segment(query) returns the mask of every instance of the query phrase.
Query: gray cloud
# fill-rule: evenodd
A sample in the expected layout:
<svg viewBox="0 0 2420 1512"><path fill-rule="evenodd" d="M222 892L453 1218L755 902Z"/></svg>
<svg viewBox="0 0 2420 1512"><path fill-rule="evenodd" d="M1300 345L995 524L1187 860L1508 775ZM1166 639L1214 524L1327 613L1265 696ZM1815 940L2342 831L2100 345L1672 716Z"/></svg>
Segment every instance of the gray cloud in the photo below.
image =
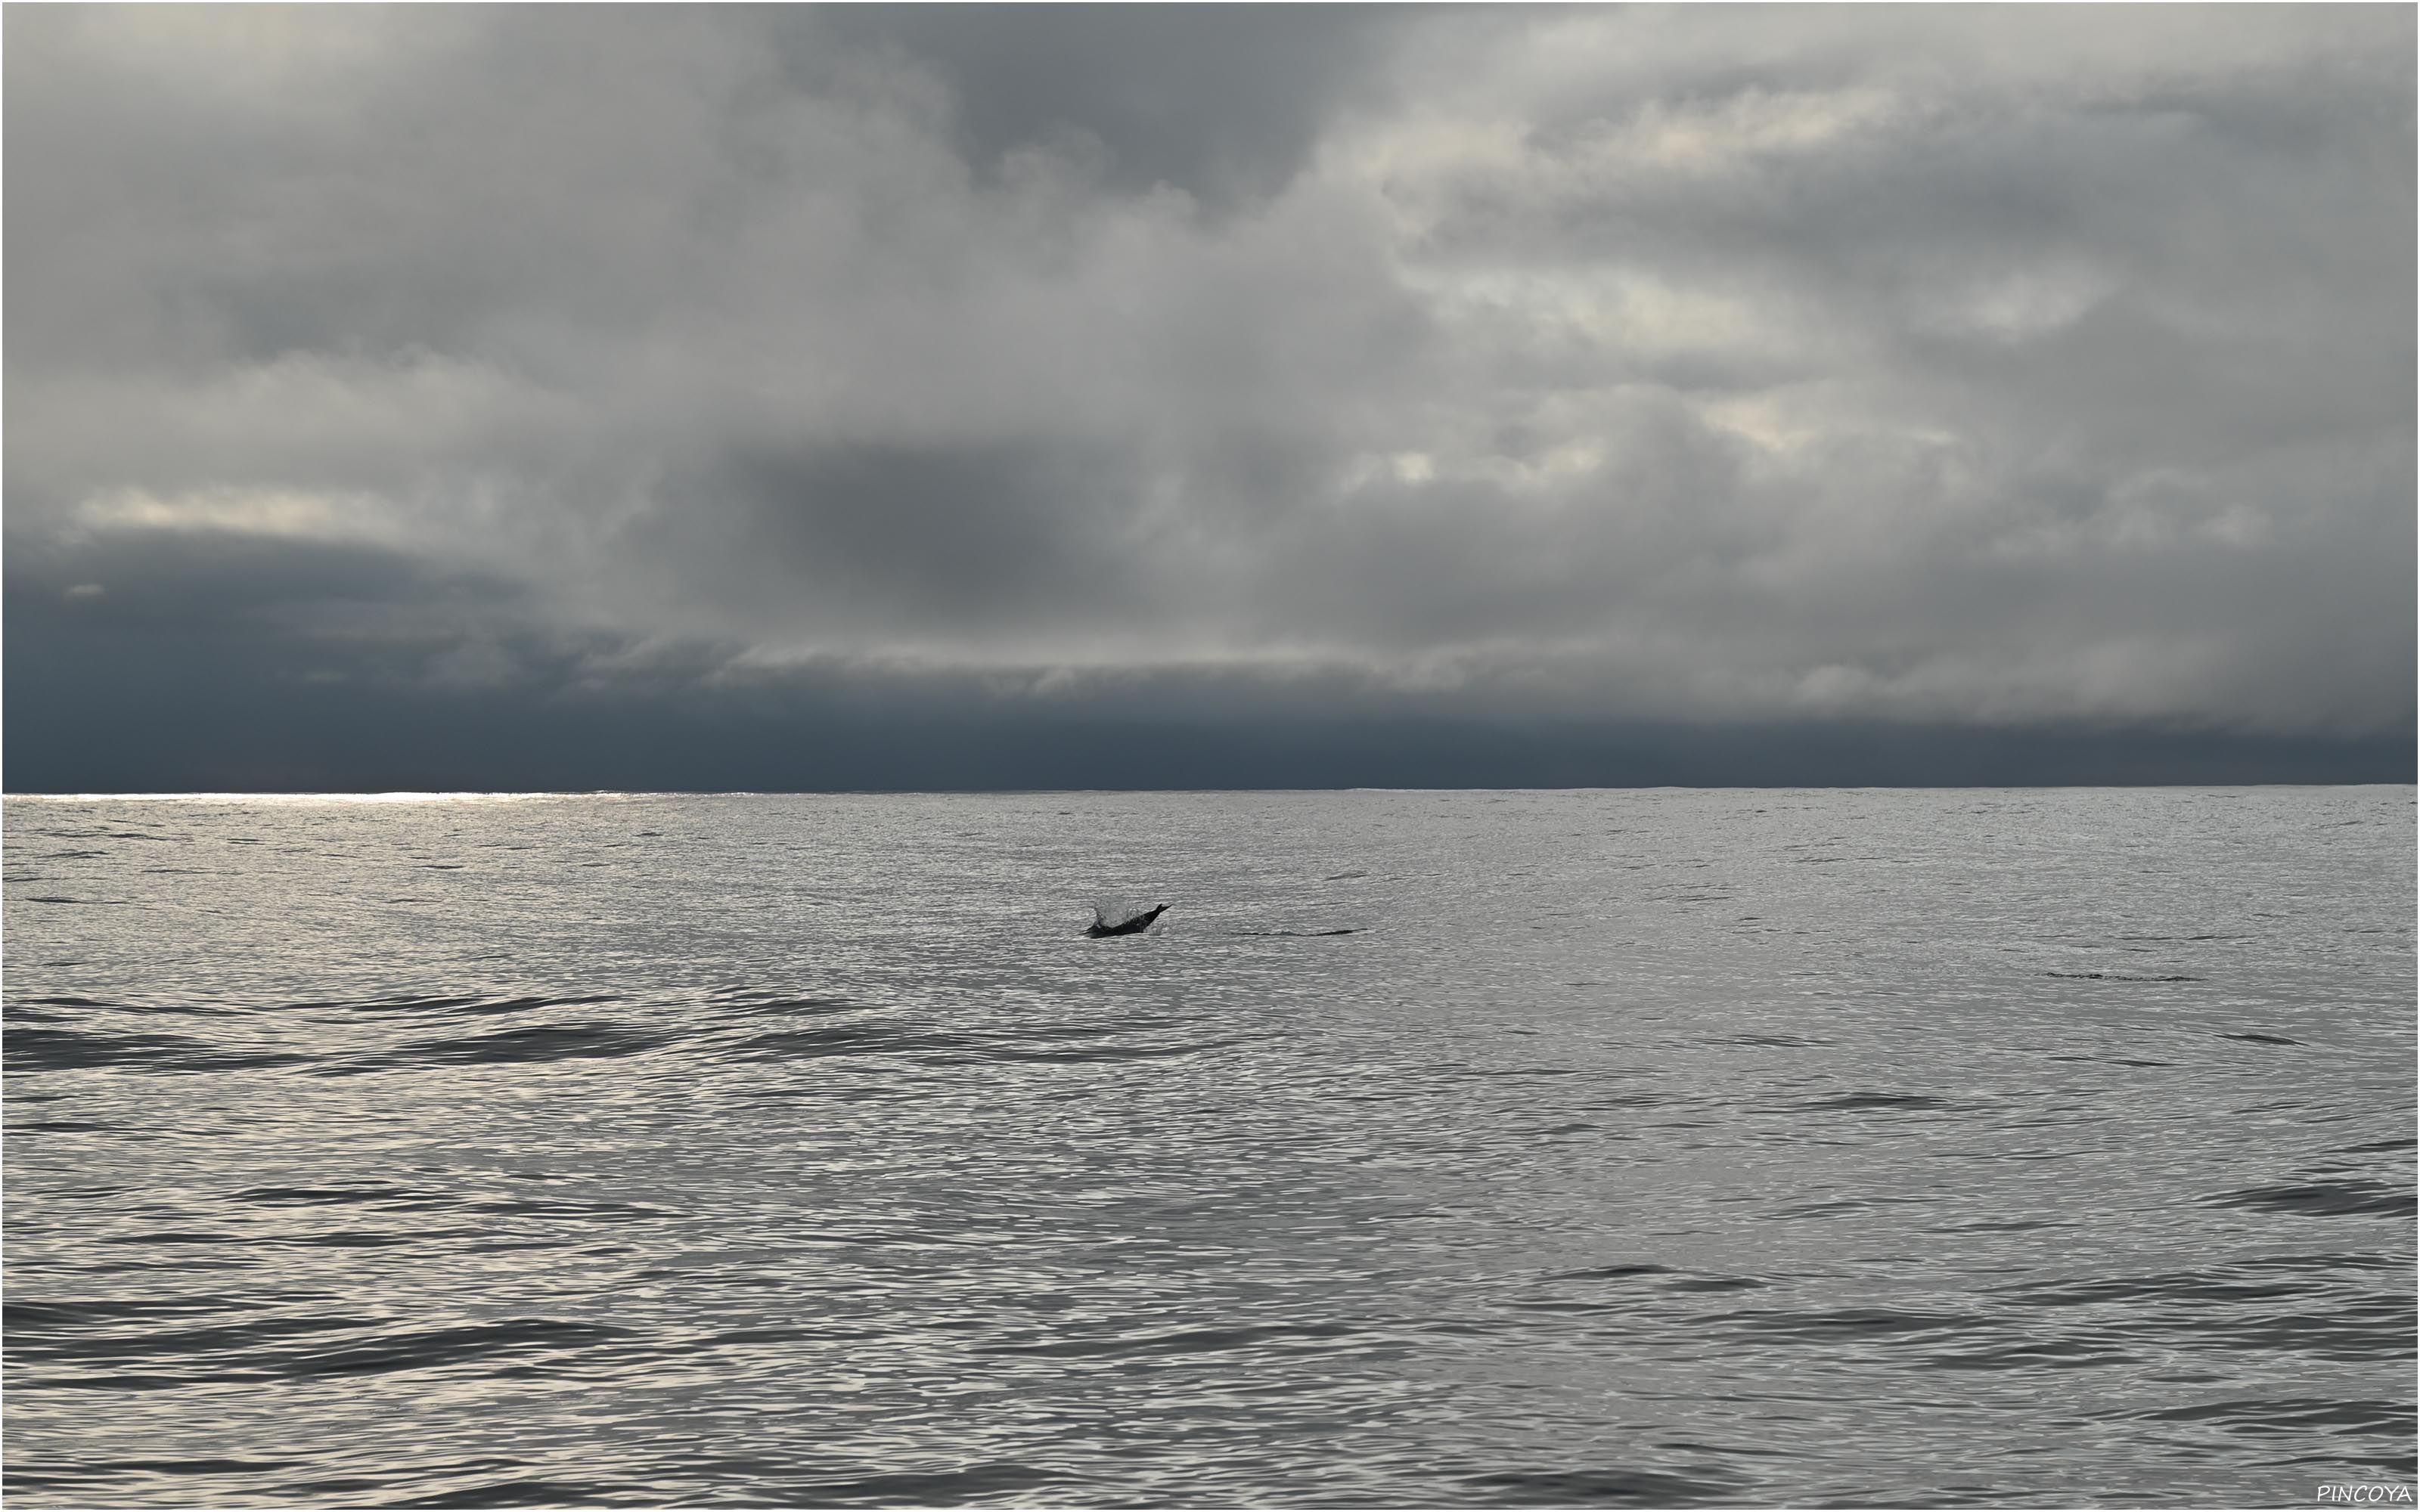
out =
<svg viewBox="0 0 2420 1512"><path fill-rule="evenodd" d="M1271 193L1305 164L1324 126L1342 108L1384 88L1373 69L1386 35L1404 24L1402 15L1380 7L1270 7L1242 22L1217 5L1163 5L1086 8L943 5L840 7L774 31L804 80L822 76L822 53L856 46L904 54L933 72L949 95L949 139L954 150L980 174L996 175L1020 149L1055 149L1095 161L1109 188L1128 193L1168 185L1213 206Z"/></svg>
<svg viewBox="0 0 2420 1512"><path fill-rule="evenodd" d="M1004 441L968 445L833 444L794 453L733 451L683 489L706 503L689 515L650 517L648 526L664 533L648 548L716 566L723 605L770 625L793 623L831 636L1016 633L1035 624L1111 630L1154 613L1153 585L1163 566L1146 524L1130 506L1139 482L1127 460L1092 450ZM711 544L684 533L696 526L722 533Z"/></svg>
<svg viewBox="0 0 2420 1512"><path fill-rule="evenodd" d="M2408 733L2413 720L2413 19L2395 8L970 9L14 8L7 24L8 548L45 602L124 614L139 588L158 632L239 580L274 656L412 683L729 687L791 667L908 668L1021 693L1221 680L1218 709L1280 708L1311 674L1448 717L1687 721L1843 719L1999 728L2085 720L2314 736ZM287 575L229 578L246 549ZM374 560L385 589L334 591Z"/></svg>

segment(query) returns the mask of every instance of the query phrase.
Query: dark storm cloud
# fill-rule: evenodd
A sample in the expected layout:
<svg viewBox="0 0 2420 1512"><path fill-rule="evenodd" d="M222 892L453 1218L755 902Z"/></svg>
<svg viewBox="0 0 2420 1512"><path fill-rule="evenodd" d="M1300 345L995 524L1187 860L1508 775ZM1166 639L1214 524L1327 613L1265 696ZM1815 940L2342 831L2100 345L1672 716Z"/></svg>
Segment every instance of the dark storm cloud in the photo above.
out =
<svg viewBox="0 0 2420 1512"><path fill-rule="evenodd" d="M440 642L396 636L376 646L283 638L257 617L222 613L178 623L175 632L11 579L6 603L9 712L39 711L12 724L8 774L11 791L917 790L1510 785L1854 785L2407 780L2411 744L2400 737L2308 738L2057 725L2019 730L1794 721L1786 726L1487 717L1330 666L1274 682L1252 669L1177 670L1077 679L1034 692L963 671L817 662L768 670L734 666L734 647L652 647L600 638L521 636L488 677L428 675Z"/></svg>
<svg viewBox="0 0 2420 1512"><path fill-rule="evenodd" d="M1526 730L1893 727L2238 733L2246 740L2408 739L2413 717L2413 20L2398 9L877 8L14 8L7 15L9 711L114 698L105 683L214 651L209 682L275 728L278 697L344 702L350 730L385 696L438 720L476 702L547 749L539 717L709 719L709 708L922 708L1045 729L1212 717L1230 732L1308 718L1511 721Z"/></svg>
<svg viewBox="0 0 2420 1512"><path fill-rule="evenodd" d="M129 627L154 625L178 627L261 620L298 607L318 604L415 604L471 596L490 600L519 597L521 591L509 582L451 575L443 581L415 556L354 545L226 532L118 531L82 540L33 544L9 553L10 594L92 608L93 617Z"/></svg>
<svg viewBox="0 0 2420 1512"><path fill-rule="evenodd" d="M1242 19L1222 6L1025 7L920 5L846 7L783 32L789 52L810 57L830 41L896 48L933 69L951 95L951 144L977 170L992 175L1018 149L1041 147L1098 154L1107 185L1129 193L1167 185L1216 204L1280 189L1311 153L1319 131L1339 108L1378 83L1368 76L1385 35L1405 23L1402 13L1378 7L1265 7Z"/></svg>

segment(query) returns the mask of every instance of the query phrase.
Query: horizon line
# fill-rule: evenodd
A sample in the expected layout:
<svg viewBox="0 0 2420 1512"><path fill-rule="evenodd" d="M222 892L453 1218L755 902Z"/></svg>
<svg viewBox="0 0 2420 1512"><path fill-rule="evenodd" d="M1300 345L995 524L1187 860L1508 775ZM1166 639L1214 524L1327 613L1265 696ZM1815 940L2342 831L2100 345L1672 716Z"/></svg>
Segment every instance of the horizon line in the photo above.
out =
<svg viewBox="0 0 2420 1512"><path fill-rule="evenodd" d="M2184 782L2032 782L1796 783L1494 784L1393 786L1371 784L1211 787L1019 787L913 788L849 787L775 789L537 789L380 790L295 789L163 791L0 791L0 799L39 801L135 801L234 802L271 799L308 799L395 803L543 798L825 796L1009 796L1026 795L1186 795L1343 793L1575 793L2052 791L2245 791L2274 788L2412 788L2420 783L2405 780Z"/></svg>

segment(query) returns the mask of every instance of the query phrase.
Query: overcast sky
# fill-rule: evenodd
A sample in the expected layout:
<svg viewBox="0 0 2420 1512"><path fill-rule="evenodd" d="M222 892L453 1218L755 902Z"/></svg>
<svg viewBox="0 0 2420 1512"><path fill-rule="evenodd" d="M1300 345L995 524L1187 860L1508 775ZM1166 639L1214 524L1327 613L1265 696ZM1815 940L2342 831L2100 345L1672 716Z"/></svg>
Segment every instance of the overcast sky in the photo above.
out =
<svg viewBox="0 0 2420 1512"><path fill-rule="evenodd" d="M2411 775L2414 709L2414 12L2412 7L1443 8L14 8L6 10L7 786L844 785L1092 782L1128 761L1173 762L1200 780L1690 780L1688 751L1798 730L1898 753L1879 767L1766 764L1758 779L1973 779L1978 751L2170 751L2133 775ZM752 728L850 749L731 759ZM2193 750L2303 753L2270 766L2195 766Z"/></svg>

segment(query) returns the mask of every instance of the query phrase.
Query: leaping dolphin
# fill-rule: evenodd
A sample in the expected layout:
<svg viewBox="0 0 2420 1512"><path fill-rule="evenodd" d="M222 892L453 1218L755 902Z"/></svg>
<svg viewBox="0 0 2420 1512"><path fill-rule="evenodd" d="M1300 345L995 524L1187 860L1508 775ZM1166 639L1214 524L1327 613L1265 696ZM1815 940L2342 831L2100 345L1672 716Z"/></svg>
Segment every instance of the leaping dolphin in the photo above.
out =
<svg viewBox="0 0 2420 1512"><path fill-rule="evenodd" d="M1170 905L1163 903L1118 923L1109 923L1098 908L1095 909L1095 920L1086 931L1087 936L1095 938L1138 933L1147 930Z"/></svg>

